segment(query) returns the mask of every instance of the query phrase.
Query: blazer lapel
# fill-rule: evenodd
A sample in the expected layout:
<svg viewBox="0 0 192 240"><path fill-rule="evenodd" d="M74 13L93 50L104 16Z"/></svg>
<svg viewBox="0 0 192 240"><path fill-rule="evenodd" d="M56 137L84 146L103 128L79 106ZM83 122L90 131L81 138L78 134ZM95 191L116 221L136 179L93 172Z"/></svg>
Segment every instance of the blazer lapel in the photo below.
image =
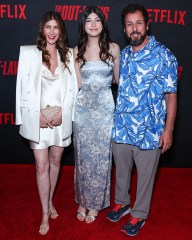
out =
<svg viewBox="0 0 192 240"><path fill-rule="evenodd" d="M41 85L42 71L42 52L40 50L36 49L33 56L34 62L35 66L36 65L32 71L34 70L34 75L35 73L34 79L34 83L36 94L37 97L40 102L41 89Z"/></svg>

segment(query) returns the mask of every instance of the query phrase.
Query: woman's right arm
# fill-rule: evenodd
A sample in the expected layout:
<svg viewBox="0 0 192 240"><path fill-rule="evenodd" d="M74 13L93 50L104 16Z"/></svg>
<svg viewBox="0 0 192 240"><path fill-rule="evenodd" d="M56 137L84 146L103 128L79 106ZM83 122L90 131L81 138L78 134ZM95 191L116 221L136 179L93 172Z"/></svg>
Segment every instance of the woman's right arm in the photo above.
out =
<svg viewBox="0 0 192 240"><path fill-rule="evenodd" d="M24 66L23 68L24 58L23 49L21 45L20 49L18 65L17 75L16 84L16 114L15 112L16 116L15 118L16 125L20 125L22 124L21 113L20 98L21 100L21 89L23 73Z"/></svg>
<svg viewBox="0 0 192 240"><path fill-rule="evenodd" d="M119 45L115 43L111 43L110 46L110 51L113 57L114 69L113 79L113 83L114 83L118 84L119 74L119 69L120 53L120 49Z"/></svg>

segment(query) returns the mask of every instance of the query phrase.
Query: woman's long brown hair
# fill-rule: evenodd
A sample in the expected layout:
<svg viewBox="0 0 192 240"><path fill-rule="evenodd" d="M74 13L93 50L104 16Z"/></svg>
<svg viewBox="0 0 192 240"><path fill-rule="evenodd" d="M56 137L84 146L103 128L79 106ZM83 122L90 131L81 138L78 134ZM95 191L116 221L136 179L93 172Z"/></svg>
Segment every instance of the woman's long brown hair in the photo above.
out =
<svg viewBox="0 0 192 240"><path fill-rule="evenodd" d="M94 13L98 16L101 21L103 28L101 33L99 37L99 45L100 49L99 56L101 60L102 61L107 63L107 59L108 61L112 56L109 52L109 45L110 41L109 38L109 34L106 23L105 16L101 10L98 7L94 6L89 6L84 10L79 27L80 38L79 39L77 47L78 47L78 52L76 60L78 62L81 64L81 68L86 62L86 60L84 56L84 55L86 51L86 46L88 39L87 33L86 33L85 29L85 25L87 17L92 13Z"/></svg>
<svg viewBox="0 0 192 240"><path fill-rule="evenodd" d="M57 22L60 32L60 36L57 42L56 43L56 48L57 48L60 55L60 58L66 68L70 71L68 67L69 59L69 48L67 47L68 43L68 39L67 36L64 22L59 14L53 11L49 11L44 14L40 21L39 28L38 36L37 41L37 47L41 52L42 50L42 61L45 62L49 69L50 69L50 57L51 57L48 50L46 50L47 43L44 34L44 28L46 23L51 20L55 20Z"/></svg>

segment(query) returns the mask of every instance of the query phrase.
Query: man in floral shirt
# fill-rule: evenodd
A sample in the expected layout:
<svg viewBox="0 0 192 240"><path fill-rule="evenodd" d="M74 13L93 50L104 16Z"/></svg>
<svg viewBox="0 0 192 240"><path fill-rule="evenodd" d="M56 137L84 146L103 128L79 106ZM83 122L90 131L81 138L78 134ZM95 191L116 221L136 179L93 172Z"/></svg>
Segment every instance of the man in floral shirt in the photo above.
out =
<svg viewBox="0 0 192 240"><path fill-rule="evenodd" d="M172 136L176 114L177 98L176 94L177 88L177 71L178 65L175 57L170 50L160 43L152 36L147 36L147 31L149 26L147 10L141 5L135 4L130 4L122 10L122 20L124 27L124 31L129 41L129 45L121 51L120 74L113 131L113 152L116 168L115 207L107 214L107 218L112 222L116 222L123 216L130 212L131 217L126 225L122 227L122 231L128 235L134 236L138 233L140 228L144 225L149 213L154 181L160 155L169 149L172 143ZM129 193L130 187L131 171L134 163L135 163L138 175L136 200L130 210L130 197Z"/></svg>

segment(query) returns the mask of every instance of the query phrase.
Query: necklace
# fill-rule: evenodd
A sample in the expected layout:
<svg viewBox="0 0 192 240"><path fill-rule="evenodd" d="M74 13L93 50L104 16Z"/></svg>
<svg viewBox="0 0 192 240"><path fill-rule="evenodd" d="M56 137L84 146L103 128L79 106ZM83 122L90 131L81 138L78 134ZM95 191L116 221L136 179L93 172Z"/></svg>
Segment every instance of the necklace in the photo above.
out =
<svg viewBox="0 0 192 240"><path fill-rule="evenodd" d="M50 60L53 60L57 58L57 49L53 50L55 51L49 52L50 56Z"/></svg>

